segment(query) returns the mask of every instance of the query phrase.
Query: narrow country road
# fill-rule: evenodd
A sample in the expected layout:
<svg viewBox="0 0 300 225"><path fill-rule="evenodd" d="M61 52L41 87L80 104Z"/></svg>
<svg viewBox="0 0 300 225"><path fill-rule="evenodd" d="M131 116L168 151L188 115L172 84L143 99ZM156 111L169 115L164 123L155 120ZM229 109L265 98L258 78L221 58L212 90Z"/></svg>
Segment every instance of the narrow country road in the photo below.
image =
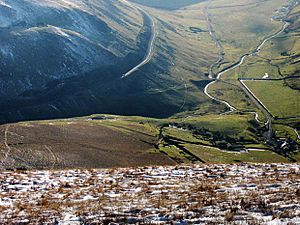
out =
<svg viewBox="0 0 300 225"><path fill-rule="evenodd" d="M154 44L157 36L157 29L156 24L153 17L146 11L142 8L131 3L126 0L119 0L135 8L143 13L148 17L151 22L151 36L149 40L147 52L142 62L135 66L123 75L121 78L122 79L129 76L146 64L150 61L153 55Z"/></svg>
<svg viewBox="0 0 300 225"><path fill-rule="evenodd" d="M294 131L297 136L297 139L300 140L300 135L296 128L294 128Z"/></svg>
<svg viewBox="0 0 300 225"><path fill-rule="evenodd" d="M262 41L256 48L241 56L239 60L228 67L221 71L213 78L212 67L213 66L220 62L218 61L210 66L209 71L209 79L215 79L215 80L207 84L204 89L204 93L210 98L220 103L224 104L229 108L230 112L236 111L238 110L227 101L217 98L211 95L208 91L209 87L215 83L226 73L238 67L243 64L246 58L255 54L259 53L264 45L270 40L281 34L289 26L289 22L282 20L283 24L280 30L279 30L263 39ZM250 98L258 108L262 110L267 120L265 124L268 128L268 135L267 139L270 141L272 138L272 116L259 99L258 100L254 94L242 83L242 87L244 91ZM222 51L222 47L212 28L213 27L210 20L208 12L206 12L208 26L209 32L212 38L218 48ZM258 118L258 114L255 112L249 112L255 114L255 118L257 122L262 122ZM219 58L220 60L220 55Z"/></svg>
<svg viewBox="0 0 300 225"><path fill-rule="evenodd" d="M289 24L288 22L284 22L284 24L280 30L273 34L267 37L253 50L241 56L240 60L237 62L231 65L222 71L218 73L214 81L211 82L205 86L204 91L204 92L209 98L226 105L230 110L231 113L231 111L235 111L238 110L234 107L228 102L224 100L219 99L215 97L208 93L208 88L216 82L226 73L238 67L243 64L245 59L250 56L251 56L260 52L262 47L264 46L266 42L277 36L283 32ZM268 118L271 116L269 114L265 116Z"/></svg>
<svg viewBox="0 0 300 225"><path fill-rule="evenodd" d="M272 138L272 116L268 109L267 108L256 96L246 85L241 79L240 82L242 84L242 88L244 92L248 95L252 102L262 111L265 116L267 120L268 121L264 124L268 127L268 135L267 139L270 141Z"/></svg>
<svg viewBox="0 0 300 225"><path fill-rule="evenodd" d="M210 19L210 14L208 13L208 9L206 6L203 12L205 14L207 26L209 34L211 37L216 46L219 50L218 57L216 61L210 65L209 69L209 73L208 78L213 80L214 76L213 68L221 63L224 59L224 49L221 43L217 37L213 28L213 26Z"/></svg>
<svg viewBox="0 0 300 225"><path fill-rule="evenodd" d="M208 93L208 88L218 80L215 80L206 85L204 89L204 93L211 99L226 105L230 110L230 112L238 110L234 107L235 106L230 105L227 101L219 99L213 96Z"/></svg>

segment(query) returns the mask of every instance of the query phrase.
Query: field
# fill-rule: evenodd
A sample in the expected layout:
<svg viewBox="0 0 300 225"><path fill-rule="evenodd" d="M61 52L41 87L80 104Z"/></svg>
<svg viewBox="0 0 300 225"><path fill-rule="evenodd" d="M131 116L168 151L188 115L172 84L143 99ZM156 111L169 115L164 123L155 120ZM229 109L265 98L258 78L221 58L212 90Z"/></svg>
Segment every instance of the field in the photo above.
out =
<svg viewBox="0 0 300 225"><path fill-rule="evenodd" d="M222 75L221 80L210 87L209 92L215 96L227 101L238 109L243 111L252 110L259 112L241 90L238 78L263 78L265 75L268 78L282 78L292 76L298 76L300 67L299 60L299 49L300 44L299 39L299 18L298 16L300 8L299 4L284 17L291 23L284 31L274 38L267 41L260 51L245 58L243 64L228 72ZM229 7L225 10L231 10L236 14L241 16L234 16L226 18L225 20L221 20L216 14L213 23L218 24L215 25L218 36L221 39L225 49L225 57L218 69L216 66L215 71L217 72L230 62L238 60L244 52L242 51L250 52L256 48L261 41L263 36L267 38L270 34L280 30L284 24L273 19L267 19L266 16L276 18L284 15L281 13L277 14L269 10L273 7L280 8L280 4L287 6L287 4L277 0L272 6L268 8L266 12L255 16L255 20L248 21L247 24L243 25L244 22L242 18L244 18L243 12L235 11L235 7ZM228 28L224 24L229 19L232 27L224 31L222 27ZM294 107L286 116L282 115L279 117L288 117L296 112ZM257 13L270 3L264 2L256 12ZM259 29L259 27L268 27L268 29ZM256 39L252 40L252 35L255 35ZM215 12L217 15L219 12L217 8ZM231 31L237 29L236 33ZM242 36L248 34L247 38ZM263 34L262 31L269 31ZM232 36L234 33L238 37ZM256 28L251 30L251 26L253 29L256 25ZM254 5L251 10L255 9ZM242 8L247 6L239 6Z"/></svg>
<svg viewBox="0 0 300 225"><path fill-rule="evenodd" d="M274 14L275 11L283 5L286 2L282 0L268 1L259 1L245 0L240 2L219 0L211 2L208 6L208 10L216 35L224 49L224 59L221 64L214 68L216 72L234 62L238 61L241 56L259 45L260 41L271 33L281 28L281 23L270 19Z"/></svg>
<svg viewBox="0 0 300 225"><path fill-rule="evenodd" d="M187 118L179 118L157 119L142 117L131 117L100 114L84 117L59 120L22 122L0 126L0 145L1 169L51 169L74 168L103 168L150 165L172 165L180 163L203 163L218 162L222 163L243 162L287 162L289 159L277 153L271 152L272 148L265 141L264 135L265 129L255 122L253 115L216 115L198 116ZM277 125L278 137L291 136L293 140L297 140L294 130L283 125Z"/></svg>
<svg viewBox="0 0 300 225"><path fill-rule="evenodd" d="M255 126L252 120L253 116L251 115L244 116L230 115L225 116L206 116L186 119L182 121L178 121L173 125L164 128L162 134L163 138L160 142L160 150L166 153L171 158L178 162L185 162L190 161L194 162L217 163L255 162L288 162L288 159L283 156L271 151L272 147L265 143L263 137L259 135L260 131L260 128ZM291 136L296 142L297 138L294 131L289 128L287 133L282 132L275 134L279 137L284 137ZM283 124L278 130L287 129Z"/></svg>
<svg viewBox="0 0 300 225"><path fill-rule="evenodd" d="M242 82L244 82L247 86L254 94L265 106L271 113L275 117L279 118L300 117L300 91L298 90L292 89L285 84L284 80L269 80L263 81L265 80L251 81L246 80Z"/></svg>
<svg viewBox="0 0 300 225"><path fill-rule="evenodd" d="M194 154L202 159L206 162L211 163L227 163L250 162L271 163L278 162L288 162L288 160L282 156L279 155L269 150L263 149L249 150L246 152L237 152L223 151L217 148L198 145L195 145L187 144L186 147L188 149Z"/></svg>
<svg viewBox="0 0 300 225"><path fill-rule="evenodd" d="M146 167L100 170L30 171L0 172L0 208L1 212L0 221L5 224L44 224L48 223L69 224L106 224L110 223L141 224L261 224L297 224L300 219L299 206L300 198L300 164L240 164L236 165L210 164L208 165L183 165L174 167Z"/></svg>
<svg viewBox="0 0 300 225"><path fill-rule="evenodd" d="M230 104L239 110L248 110L252 111L257 110L255 106L250 100L243 90L238 85L239 83L234 80L229 82L227 80L225 81L218 81L209 87L208 91L214 96L219 99L225 100L230 102Z"/></svg>
<svg viewBox="0 0 300 225"><path fill-rule="evenodd" d="M137 123L132 123L124 129L121 127L105 125L112 122L107 121L102 125L99 121L95 121L86 119L76 120L71 120L34 122L27 122L0 126L0 132L1 168L35 169L48 168L56 169L61 168L94 168L117 167L151 165L155 164L164 165L171 165L175 163L165 155L159 152L154 152L154 145L156 142L156 136L144 130L142 126Z"/></svg>

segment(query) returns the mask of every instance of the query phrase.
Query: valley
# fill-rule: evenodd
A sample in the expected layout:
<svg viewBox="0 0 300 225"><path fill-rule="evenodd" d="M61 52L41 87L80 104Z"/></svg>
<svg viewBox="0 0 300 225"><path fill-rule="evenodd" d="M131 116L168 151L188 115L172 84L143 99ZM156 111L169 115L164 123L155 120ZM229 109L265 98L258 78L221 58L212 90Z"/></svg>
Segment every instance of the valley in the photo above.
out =
<svg viewBox="0 0 300 225"><path fill-rule="evenodd" d="M299 224L300 217L300 0L47 0L0 0L0 224L51 224L55 225L104 224L278 224Z"/></svg>
<svg viewBox="0 0 300 225"><path fill-rule="evenodd" d="M286 162L296 162L300 159L299 150L300 111L299 106L299 47L299 5L297 0L276 0L272 1L254 0L244 0L239 3L227 0L207 1L179 1L171 5L167 2L137 0L133 1L66 1L37 3L31 0L26 0L23 5L18 1L4 0L0 7L9 17L1 17L0 74L1 91L0 96L0 131L1 167L9 169L46 169L85 168L155 165L172 165L180 163ZM45 15L34 14L34 10L41 10ZM25 13L27 7L32 7L32 12ZM30 52L31 57L25 57L26 52ZM22 47L20 43L32 43ZM47 42L47 48L40 43Z"/></svg>

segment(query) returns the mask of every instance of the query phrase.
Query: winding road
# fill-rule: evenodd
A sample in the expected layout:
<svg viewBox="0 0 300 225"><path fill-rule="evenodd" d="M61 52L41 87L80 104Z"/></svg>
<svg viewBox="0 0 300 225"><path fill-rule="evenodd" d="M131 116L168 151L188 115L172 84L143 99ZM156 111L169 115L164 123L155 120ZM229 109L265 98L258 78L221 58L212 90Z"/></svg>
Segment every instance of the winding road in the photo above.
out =
<svg viewBox="0 0 300 225"><path fill-rule="evenodd" d="M157 29L156 24L153 17L146 11L142 8L125 0L119 0L135 8L140 11L148 17L151 22L151 36L149 40L148 46L147 53L145 56L145 57L142 62L135 66L127 72L121 77L121 79L125 78L131 75L140 68L146 64L150 61L153 55L154 45L157 35Z"/></svg>
<svg viewBox="0 0 300 225"><path fill-rule="evenodd" d="M209 79L213 79L214 77L213 68L221 63L224 59L224 49L222 45L217 37L213 28L213 26L210 19L210 16L207 10L209 8L205 7L204 12L206 19L206 21L208 29L209 34L211 37L216 46L219 50L218 58L214 63L210 65L209 70L209 76L208 74Z"/></svg>
<svg viewBox="0 0 300 225"><path fill-rule="evenodd" d="M296 128L293 128L294 131L296 135L298 140L300 140L300 135Z"/></svg>
<svg viewBox="0 0 300 225"><path fill-rule="evenodd" d="M215 43L219 50L219 57L217 61L210 66L209 71L209 79L214 79L214 80L206 85L204 89L204 93L211 99L226 105L229 109L228 113L238 110L227 101L217 98L209 94L208 90L210 86L219 81L222 76L226 73L238 67L243 64L246 58L255 54L259 53L264 45L270 40L281 34L288 27L289 23L283 20L280 21L283 22L281 29L263 39L262 41L256 48L241 56L239 60L223 70L218 73L215 78L213 76L213 71L212 73L213 66L217 65L220 61L221 57L223 57L222 52L223 48L215 34L213 27L209 18L208 12L205 12L207 19L208 28L210 36ZM272 116L256 96L252 94L250 90L241 82L243 90L258 107L264 114L267 120L265 124L268 128L268 135L267 139L270 141L272 138ZM249 112L254 114L256 122L263 123L259 119L257 112Z"/></svg>
<svg viewBox="0 0 300 225"><path fill-rule="evenodd" d="M210 98L216 101L226 105L230 110L230 112L238 110L236 108L226 101L217 98L208 93L208 88L213 84L219 80L222 76L224 74L238 67L243 64L245 59L250 56L251 56L260 52L262 47L264 46L266 42L277 36L283 32L289 24L288 22L284 22L284 23L281 29L273 34L267 37L253 50L241 56L240 60L237 62L231 65L217 74L215 80L206 85L204 89L204 93ZM271 117L269 116L271 115L267 115L267 118ZM258 120L258 117L256 113L256 117Z"/></svg>

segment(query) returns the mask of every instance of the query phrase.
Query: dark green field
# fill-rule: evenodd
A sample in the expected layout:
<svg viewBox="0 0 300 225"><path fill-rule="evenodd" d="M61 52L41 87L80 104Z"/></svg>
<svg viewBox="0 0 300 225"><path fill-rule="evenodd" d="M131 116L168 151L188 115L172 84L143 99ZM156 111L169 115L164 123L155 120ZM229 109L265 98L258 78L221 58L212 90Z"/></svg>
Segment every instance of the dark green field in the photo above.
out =
<svg viewBox="0 0 300 225"><path fill-rule="evenodd" d="M279 118L300 117L300 90L290 88L285 82L284 80L274 80L270 81L243 81L248 87L266 107L271 113L275 117ZM291 85L295 83L290 80ZM294 80L300 80L299 78Z"/></svg>

